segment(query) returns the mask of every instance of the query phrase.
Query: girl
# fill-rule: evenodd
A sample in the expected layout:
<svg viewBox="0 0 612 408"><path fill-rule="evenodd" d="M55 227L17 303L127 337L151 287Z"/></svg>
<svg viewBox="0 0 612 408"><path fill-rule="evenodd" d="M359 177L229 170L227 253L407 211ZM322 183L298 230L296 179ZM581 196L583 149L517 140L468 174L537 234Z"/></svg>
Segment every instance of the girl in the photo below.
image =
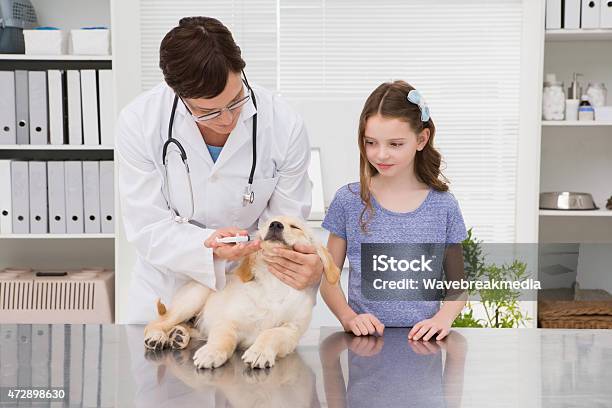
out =
<svg viewBox="0 0 612 408"><path fill-rule="evenodd" d="M467 236L465 227L458 203L448 189L447 181L440 171L441 155L433 146L435 127L429 115L429 109L418 91L402 80L390 83L384 83L374 90L365 103L359 121L358 140L360 152L360 182L348 184L337 191L322 225L330 232L328 248L340 270L347 255L349 262L348 305L340 285L329 285L324 279L321 285L321 296L346 330L357 335L382 334L385 326L400 327L412 327L408 335L409 340L428 340L437 334L437 341L449 334L451 325L464 306L467 298L463 293L452 301L446 300L440 308L440 301L378 301L366 299L361 292L361 243L447 243L444 264L445 273L464 273L461 243Z"/></svg>

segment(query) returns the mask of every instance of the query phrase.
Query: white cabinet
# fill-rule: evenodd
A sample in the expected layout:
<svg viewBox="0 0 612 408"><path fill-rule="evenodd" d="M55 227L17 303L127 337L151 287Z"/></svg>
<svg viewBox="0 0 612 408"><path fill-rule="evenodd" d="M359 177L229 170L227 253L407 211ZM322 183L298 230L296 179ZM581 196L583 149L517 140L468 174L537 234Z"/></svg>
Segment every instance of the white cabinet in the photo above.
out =
<svg viewBox="0 0 612 408"><path fill-rule="evenodd" d="M540 192L559 191L587 192L591 194L600 210L575 212L540 210L539 225L539 242L612 242L612 211L605 209L607 200L612 194L612 123L588 122L543 121L541 135ZM603 82L609 90L612 86L612 30L599 30L595 33L586 31L576 32L559 30L553 32L547 31L544 56L544 73L555 73L559 79L564 81L566 94L571 81L572 73L578 72L583 74L581 85L585 94L589 82ZM608 96L607 105L612 105L612 92Z"/></svg>
<svg viewBox="0 0 612 408"><path fill-rule="evenodd" d="M606 203L612 194L612 124L599 121L588 122L572 121L542 121L539 167L540 171L539 192L566 191L590 193L599 209L590 211L569 211L539 210L539 243L580 243L577 258L578 262L574 277L582 289L603 289L612 291L612 275L609 267L612 263L612 210L606 210ZM612 89L612 30L608 29L576 30L547 30L544 50L544 73L555 73L564 83L566 95L575 71L584 75L580 81L584 95L589 82L603 82L608 89ZM608 96L606 105L612 105L612 91Z"/></svg>
<svg viewBox="0 0 612 408"><path fill-rule="evenodd" d="M61 269L66 270L96 267L115 270L115 235L98 233L92 234L0 234L0 270L13 266L37 269ZM110 0L56 0L52 2L45 0L32 0L40 26L54 26L66 31L76 28L96 26L110 27ZM57 160L113 160L114 150L113 146L37 145L0 145L0 160L13 159L50 161ZM112 69L112 56L95 57L70 55L47 57L40 56L0 54L0 71L22 70L41 71L51 70Z"/></svg>

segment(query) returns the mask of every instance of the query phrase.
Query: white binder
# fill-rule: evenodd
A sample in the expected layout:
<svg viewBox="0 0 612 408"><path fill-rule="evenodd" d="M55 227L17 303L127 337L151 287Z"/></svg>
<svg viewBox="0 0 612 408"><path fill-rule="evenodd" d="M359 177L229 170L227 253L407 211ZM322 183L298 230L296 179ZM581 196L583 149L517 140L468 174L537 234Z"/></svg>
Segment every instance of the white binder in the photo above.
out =
<svg viewBox="0 0 612 408"><path fill-rule="evenodd" d="M114 161L99 161L100 169L100 201L101 223L101 233L114 233L114 200Z"/></svg>
<svg viewBox="0 0 612 408"><path fill-rule="evenodd" d="M601 1L600 14L600 28L612 28L612 1L608 0L603 0L605 1Z"/></svg>
<svg viewBox="0 0 612 408"><path fill-rule="evenodd" d="M11 189L11 160L0 160L0 234L12 234L12 213L11 196L12 198Z"/></svg>
<svg viewBox="0 0 612 408"><path fill-rule="evenodd" d="M16 144L17 140L16 138L15 97L15 75L13 71L0 71L0 145Z"/></svg>
<svg viewBox="0 0 612 408"><path fill-rule="evenodd" d="M44 145L48 144L47 104L47 80L45 71L28 71L29 107L30 127L30 144L35 145Z"/></svg>
<svg viewBox="0 0 612 408"><path fill-rule="evenodd" d="M30 204L30 233L41 234L47 233L47 179L46 162L42 161L29 161L29 188L30 196L29 200Z"/></svg>
<svg viewBox="0 0 612 408"><path fill-rule="evenodd" d="M582 0L582 23L581 27L584 29L591 29L600 27L600 10L601 6L600 4L600 0Z"/></svg>
<svg viewBox="0 0 612 408"><path fill-rule="evenodd" d="M18 363L18 349L19 337L17 331L18 325L14 324L0 324L0 337L2 340L2 345L0 348L0 361L2 361L2 374L0 377L0 387L13 387L20 385L17 378L18 372L20 367Z"/></svg>
<svg viewBox="0 0 612 408"><path fill-rule="evenodd" d="M67 161L64 163L65 167L65 182L66 196L65 200L66 204L66 231L70 234L80 234L84 232L83 213L83 190L82 167L82 163L79 161Z"/></svg>
<svg viewBox="0 0 612 408"><path fill-rule="evenodd" d="M114 134L115 122L113 82L113 70L98 70L99 88L99 108L101 145L112 147L114 146Z"/></svg>
<svg viewBox="0 0 612 408"><path fill-rule="evenodd" d="M85 233L101 233L100 218L100 182L99 163L96 161L82 161L83 168L84 202L84 213Z"/></svg>
<svg viewBox="0 0 612 408"><path fill-rule="evenodd" d="M27 234L30 232L29 227L29 180L28 161L11 161L11 180L12 200L13 220L12 229L14 234Z"/></svg>
<svg viewBox="0 0 612 408"><path fill-rule="evenodd" d="M69 325L70 328L65 349L66 360L65 370L69 371L64 373L66 382L63 386L71 391L65 395L67 395L65 406L83 406L83 393L84 379L87 374L83 368L85 348L84 338L87 325L75 325Z"/></svg>
<svg viewBox="0 0 612 408"><path fill-rule="evenodd" d="M81 70L81 95L83 122L83 139L85 145L99 145L98 110L98 97L96 75L96 70Z"/></svg>
<svg viewBox="0 0 612 408"><path fill-rule="evenodd" d="M82 121L81 106L81 93L80 72L75 70L67 70L67 98L68 120L68 134L69 144L74 145L82 145L83 143Z"/></svg>
<svg viewBox="0 0 612 408"><path fill-rule="evenodd" d="M18 367L31 367L32 361L32 325L23 324L16 327L18 343L17 346L17 361ZM18 369L17 374L17 384L27 389L32 386L32 379L31 372L22 369Z"/></svg>
<svg viewBox="0 0 612 408"><path fill-rule="evenodd" d="M65 355L64 345L65 347L67 333L65 331L72 327L71 325L53 324L51 327L51 359L52 363L51 367L51 382L50 386L53 387L65 388L65 379L64 372L65 364L68 359Z"/></svg>
<svg viewBox="0 0 612 408"><path fill-rule="evenodd" d="M84 326L85 330L85 338L83 354L84 375L86 372L89 378L83 383L83 394L82 405L85 407L94 407L99 406L98 398L101 398L99 385L102 360L107 356L100 355L101 351L101 337L102 325L89 324ZM102 384L103 387L109 384Z"/></svg>
<svg viewBox="0 0 612 408"><path fill-rule="evenodd" d="M564 5L564 29L580 29L580 20L581 0L565 0Z"/></svg>
<svg viewBox="0 0 612 408"><path fill-rule="evenodd" d="M32 345L32 359L31 363L32 387L49 387L50 377L49 371L51 360L50 325L46 324L34 324L32 327L32 335L31 339Z"/></svg>
<svg viewBox="0 0 612 408"><path fill-rule="evenodd" d="M63 73L59 70L49 70L47 74L48 84L48 96L49 134L50 144L55 145L61 145L65 143L64 132L63 82Z"/></svg>
<svg viewBox="0 0 612 408"><path fill-rule="evenodd" d="M28 71L18 70L15 73L15 87L16 121L16 130L17 144L29 144L29 103L28 80Z"/></svg>
<svg viewBox="0 0 612 408"><path fill-rule="evenodd" d="M66 215L65 192L65 178L64 161L50 161L47 163L48 169L48 192L49 214L49 232L55 234L62 234L66 233Z"/></svg>
<svg viewBox="0 0 612 408"><path fill-rule="evenodd" d="M546 0L545 21L545 29L561 29L561 19L562 17L561 12L562 8L561 6L562 0Z"/></svg>

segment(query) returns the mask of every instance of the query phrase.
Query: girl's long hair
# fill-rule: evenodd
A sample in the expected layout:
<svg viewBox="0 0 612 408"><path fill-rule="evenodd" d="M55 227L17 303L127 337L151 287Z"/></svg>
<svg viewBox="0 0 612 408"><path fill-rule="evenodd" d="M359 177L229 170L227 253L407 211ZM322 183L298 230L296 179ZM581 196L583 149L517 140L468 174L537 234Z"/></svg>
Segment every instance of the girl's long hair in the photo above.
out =
<svg viewBox="0 0 612 408"><path fill-rule="evenodd" d="M416 152L414 162L415 174L419 180L437 191L448 191L448 180L441 172L442 156L434 147L435 126L431 118L426 122L421 121L421 112L418 106L407 99L408 93L415 88L403 80L380 84L370 95L365 102L360 118L358 132L358 142L360 153L360 196L365 206L360 215L360 222L362 231L367 233L367 224L372 218L374 210L371 204L371 193L369 188L371 180L378 172L368 161L365 150L365 130L367 121L371 116L380 115L385 118L402 120L408 123L413 131L418 135L425 129L429 129L430 135L428 142L422 150Z"/></svg>

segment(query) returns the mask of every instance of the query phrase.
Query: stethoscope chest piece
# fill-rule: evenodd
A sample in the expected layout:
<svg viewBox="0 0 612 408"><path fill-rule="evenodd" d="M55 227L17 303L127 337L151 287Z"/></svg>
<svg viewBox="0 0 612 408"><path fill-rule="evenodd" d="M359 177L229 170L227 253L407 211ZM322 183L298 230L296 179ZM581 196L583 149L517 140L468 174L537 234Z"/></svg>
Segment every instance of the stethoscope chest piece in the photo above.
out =
<svg viewBox="0 0 612 408"><path fill-rule="evenodd" d="M245 192L243 195L243 207L247 206L249 204L253 204L254 200L254 193L252 190L251 184L250 184L245 188Z"/></svg>

